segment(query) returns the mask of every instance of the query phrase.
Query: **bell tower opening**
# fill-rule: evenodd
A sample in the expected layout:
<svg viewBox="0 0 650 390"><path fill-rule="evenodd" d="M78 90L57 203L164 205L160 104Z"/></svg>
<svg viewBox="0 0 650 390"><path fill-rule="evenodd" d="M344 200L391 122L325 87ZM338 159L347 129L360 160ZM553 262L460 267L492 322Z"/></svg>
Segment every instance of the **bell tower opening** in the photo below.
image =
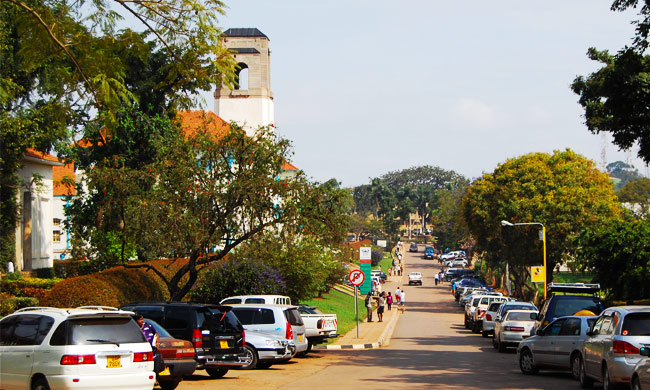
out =
<svg viewBox="0 0 650 390"><path fill-rule="evenodd" d="M249 71L248 66L244 63L240 63L238 64L239 68L237 75L235 90L242 90L246 91L250 88L248 88L249 84Z"/></svg>

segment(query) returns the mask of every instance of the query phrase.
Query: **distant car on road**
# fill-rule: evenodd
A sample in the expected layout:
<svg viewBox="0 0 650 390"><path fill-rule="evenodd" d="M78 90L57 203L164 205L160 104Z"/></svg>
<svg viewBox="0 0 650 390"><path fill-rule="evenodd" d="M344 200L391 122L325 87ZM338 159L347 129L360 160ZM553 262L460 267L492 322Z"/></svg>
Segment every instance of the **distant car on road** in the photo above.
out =
<svg viewBox="0 0 650 390"><path fill-rule="evenodd" d="M433 247L429 246L428 245L425 249L424 254L424 258L427 259L433 259L434 257L434 251Z"/></svg>
<svg viewBox="0 0 650 390"><path fill-rule="evenodd" d="M409 247L409 252L418 252L418 245L415 243L411 243Z"/></svg>
<svg viewBox="0 0 650 390"><path fill-rule="evenodd" d="M408 276L409 280L409 285L416 284L422 285L422 276L420 272L410 272Z"/></svg>

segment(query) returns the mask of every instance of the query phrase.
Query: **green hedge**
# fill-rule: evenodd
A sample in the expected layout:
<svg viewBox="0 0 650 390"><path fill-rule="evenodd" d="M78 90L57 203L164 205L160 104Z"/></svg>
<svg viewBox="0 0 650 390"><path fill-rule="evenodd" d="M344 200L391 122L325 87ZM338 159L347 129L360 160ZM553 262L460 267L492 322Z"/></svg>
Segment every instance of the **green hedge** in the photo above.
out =
<svg viewBox="0 0 650 390"><path fill-rule="evenodd" d="M30 297L12 297L6 294L0 294L0 317L10 314L19 309L26 307L34 306L38 306L39 302L38 298Z"/></svg>
<svg viewBox="0 0 650 390"><path fill-rule="evenodd" d="M169 300L167 289L158 276L152 272L144 269L129 269L119 266L97 274L74 277L63 281L55 285L41 300L41 306L68 307L74 307L88 305L118 306L140 300Z"/></svg>

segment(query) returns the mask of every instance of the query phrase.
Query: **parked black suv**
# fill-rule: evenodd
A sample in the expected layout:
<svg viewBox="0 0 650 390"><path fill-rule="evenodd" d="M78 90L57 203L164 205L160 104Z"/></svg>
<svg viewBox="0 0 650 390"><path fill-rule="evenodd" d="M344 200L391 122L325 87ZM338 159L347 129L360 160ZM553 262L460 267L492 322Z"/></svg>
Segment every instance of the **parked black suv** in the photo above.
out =
<svg viewBox="0 0 650 390"><path fill-rule="evenodd" d="M230 306L204 304L181 302L136 302L121 307L121 309L133 311L153 320L162 326L175 338L191 341L195 349L195 358L198 364L196 369L204 369L212 378L219 378L226 374L229 368L239 367L247 365L244 348L244 329Z"/></svg>

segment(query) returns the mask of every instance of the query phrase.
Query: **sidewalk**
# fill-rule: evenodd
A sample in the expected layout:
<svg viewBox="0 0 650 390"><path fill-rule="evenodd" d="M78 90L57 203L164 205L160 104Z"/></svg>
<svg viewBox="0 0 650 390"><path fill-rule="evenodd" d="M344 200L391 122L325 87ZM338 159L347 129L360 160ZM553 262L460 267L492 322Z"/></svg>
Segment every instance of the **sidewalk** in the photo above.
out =
<svg viewBox="0 0 650 390"><path fill-rule="evenodd" d="M361 317L365 317L366 311L365 307L359 307L359 314L360 318L358 331L359 337L357 337L357 328L356 326L346 334L339 337L331 344L315 346L314 348L318 350L366 349L375 348L380 348L389 345L393 332L402 313L399 311L394 303L391 311L388 310L388 306L386 304L382 322L377 322L378 318L376 312L376 307L373 313L373 322L368 323ZM387 281L382 286L382 290L386 292L394 292L397 286L403 286L403 281L407 280L403 272L402 276L389 276Z"/></svg>

